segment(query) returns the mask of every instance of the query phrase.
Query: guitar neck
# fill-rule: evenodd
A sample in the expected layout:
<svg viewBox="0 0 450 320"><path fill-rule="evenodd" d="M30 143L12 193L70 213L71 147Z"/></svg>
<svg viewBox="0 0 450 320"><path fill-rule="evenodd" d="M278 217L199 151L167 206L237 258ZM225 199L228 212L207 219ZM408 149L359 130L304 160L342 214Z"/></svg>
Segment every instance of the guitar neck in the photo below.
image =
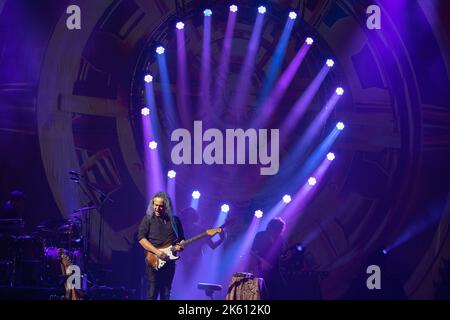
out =
<svg viewBox="0 0 450 320"><path fill-rule="evenodd" d="M200 239L206 236L207 236L207 232L205 232L201 234L184 241L184 245L185 245Z"/></svg>

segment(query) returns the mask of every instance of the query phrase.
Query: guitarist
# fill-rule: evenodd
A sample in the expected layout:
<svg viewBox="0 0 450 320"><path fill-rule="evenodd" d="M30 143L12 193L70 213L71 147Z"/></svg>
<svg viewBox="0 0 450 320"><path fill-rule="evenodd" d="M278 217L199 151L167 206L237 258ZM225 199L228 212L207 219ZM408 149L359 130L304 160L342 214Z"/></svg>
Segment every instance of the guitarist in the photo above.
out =
<svg viewBox="0 0 450 320"><path fill-rule="evenodd" d="M154 195L140 224L138 234L138 240L141 246L147 251L155 255L160 259L166 260L168 256L158 248L168 244L174 245L174 252L182 250L182 246L177 243L185 239L182 225L178 217L172 215L172 209L170 197L166 192L159 192ZM146 269L148 284L148 294L147 298L150 300L155 300L159 297L162 301L170 299L171 288L175 272L175 261L168 259L164 267L158 270L152 268L146 263Z"/></svg>

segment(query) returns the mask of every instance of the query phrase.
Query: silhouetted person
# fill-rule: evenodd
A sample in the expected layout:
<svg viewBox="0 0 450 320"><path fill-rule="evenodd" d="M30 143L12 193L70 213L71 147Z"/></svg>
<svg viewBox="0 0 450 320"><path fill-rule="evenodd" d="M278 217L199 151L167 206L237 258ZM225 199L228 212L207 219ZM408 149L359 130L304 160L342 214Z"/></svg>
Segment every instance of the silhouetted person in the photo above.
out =
<svg viewBox="0 0 450 320"><path fill-rule="evenodd" d="M285 223L280 217L270 220L265 231L258 232L255 237L251 251L251 259L254 265L256 264L256 275L263 278L265 282L267 290L267 299L283 299L283 280L280 273L280 259L285 246L283 235L283 232L285 228Z"/></svg>
<svg viewBox="0 0 450 320"><path fill-rule="evenodd" d="M197 211L190 207L183 209L180 213L180 218L183 224L183 228L185 237L187 239L194 237L203 233L208 229L199 223L199 215ZM220 236L218 240L214 240L208 236L194 242L188 245L183 253L183 259L200 259L204 255L205 247L206 245L213 249L217 248L224 240L224 231L218 234Z"/></svg>
<svg viewBox="0 0 450 320"><path fill-rule="evenodd" d="M180 264L182 272L181 274L183 278L182 280L185 284L187 288L196 288L199 281L200 282L204 282L208 280L207 275L202 271L209 267L211 261L208 261L208 254L207 250L211 249L214 250L224 241L225 237L224 230L217 235L219 239L215 240L210 236L206 236L190 243L185 247L183 252L181 255ZM199 223L199 214L194 208L189 207L182 210L179 215L183 225L184 234L186 239L187 240L202 234L208 229ZM195 298L195 296L191 294L188 298ZM185 294L189 295L188 290Z"/></svg>

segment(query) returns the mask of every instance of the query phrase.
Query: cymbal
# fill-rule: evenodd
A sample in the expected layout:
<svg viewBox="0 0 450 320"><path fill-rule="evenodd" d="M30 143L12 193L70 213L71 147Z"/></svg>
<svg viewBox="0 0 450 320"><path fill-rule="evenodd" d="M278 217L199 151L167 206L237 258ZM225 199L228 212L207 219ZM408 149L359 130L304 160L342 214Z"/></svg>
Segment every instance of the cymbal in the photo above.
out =
<svg viewBox="0 0 450 320"><path fill-rule="evenodd" d="M35 228L38 232L45 233L49 233L56 232L53 228L48 225L42 224L41 225L37 225Z"/></svg>
<svg viewBox="0 0 450 320"><path fill-rule="evenodd" d="M45 233L58 233L65 232L73 228L77 225L77 222L70 219L59 219L55 220L48 220L36 226L35 228L38 232Z"/></svg>
<svg viewBox="0 0 450 320"><path fill-rule="evenodd" d="M71 224L64 224L66 225L62 225L57 228L58 232L73 232L75 228L75 226Z"/></svg>
<svg viewBox="0 0 450 320"><path fill-rule="evenodd" d="M87 207L83 207L76 210L71 213L68 214L69 217L76 218L80 217L85 213L89 212L90 210L97 209L96 207L92 206L85 206Z"/></svg>
<svg viewBox="0 0 450 320"><path fill-rule="evenodd" d="M46 233L44 234L53 233L57 233L57 231L55 230L50 229L46 228L38 228L38 230L36 232L41 234Z"/></svg>

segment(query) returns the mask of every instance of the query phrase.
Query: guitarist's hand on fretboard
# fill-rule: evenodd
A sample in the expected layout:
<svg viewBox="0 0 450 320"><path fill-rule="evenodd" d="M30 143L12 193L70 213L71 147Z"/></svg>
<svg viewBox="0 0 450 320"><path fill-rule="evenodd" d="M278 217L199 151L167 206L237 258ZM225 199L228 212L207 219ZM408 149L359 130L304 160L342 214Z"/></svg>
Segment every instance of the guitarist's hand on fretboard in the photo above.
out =
<svg viewBox="0 0 450 320"><path fill-rule="evenodd" d="M178 252L183 251L184 240L183 239L180 243L176 244L173 248L173 252Z"/></svg>

